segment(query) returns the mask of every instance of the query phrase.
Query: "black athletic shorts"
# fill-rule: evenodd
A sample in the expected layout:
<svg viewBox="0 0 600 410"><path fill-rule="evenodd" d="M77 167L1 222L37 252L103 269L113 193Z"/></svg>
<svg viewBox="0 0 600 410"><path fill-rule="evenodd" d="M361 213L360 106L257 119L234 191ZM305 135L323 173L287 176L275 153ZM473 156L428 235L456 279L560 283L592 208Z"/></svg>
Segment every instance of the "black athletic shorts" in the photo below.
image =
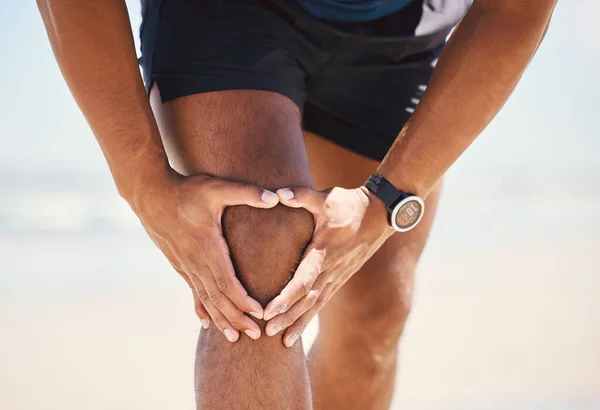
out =
<svg viewBox="0 0 600 410"><path fill-rule="evenodd" d="M307 13L295 0L145 0L141 30L142 50L141 62L147 89L156 81L163 101L203 92L240 89L265 90L280 93L294 101L303 113L303 128L362 155L378 160L382 159L414 109L427 85L434 64L452 27L459 20L446 22L436 29L422 35L415 35L418 26L423 23L423 13L428 12L422 0L416 0L398 12L374 21L363 23L348 23L320 20Z"/></svg>

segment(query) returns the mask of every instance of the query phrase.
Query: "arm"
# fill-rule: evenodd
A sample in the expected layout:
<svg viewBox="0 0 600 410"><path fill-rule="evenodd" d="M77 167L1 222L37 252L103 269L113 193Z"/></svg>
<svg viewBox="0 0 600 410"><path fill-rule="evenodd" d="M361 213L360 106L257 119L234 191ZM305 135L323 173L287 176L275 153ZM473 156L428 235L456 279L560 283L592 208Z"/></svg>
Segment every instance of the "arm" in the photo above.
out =
<svg viewBox="0 0 600 410"><path fill-rule="evenodd" d="M235 275L221 227L221 217L225 206L244 204L268 209L279 202L275 194L250 185L245 185L201 175L184 178L170 168L140 75L125 0L38 0L38 4L57 62L72 93L98 140L120 193L128 202L141 221L148 234L194 291L197 313L206 329L210 323L208 315L231 342L239 337L238 329L259 337L260 329L243 311L262 318L262 306L248 295Z"/></svg>
<svg viewBox="0 0 600 410"><path fill-rule="evenodd" d="M108 164L120 194L128 201L133 208L137 208L135 191L147 181L164 179L168 172L168 162L140 75L127 11L124 0L89 1L65 0L37 0L38 4L54 54L65 79L76 101L97 138Z"/></svg>
<svg viewBox="0 0 600 410"><path fill-rule="evenodd" d="M476 0L444 48L424 96L378 169L396 188L425 197L445 172L490 122L508 98L537 49L546 31L556 0ZM290 283L265 309L265 319L270 320L265 330L269 335L287 327L284 343L289 346L295 342L307 324L324 304L314 305L316 300L328 300L375 252L393 232L388 225L386 211L382 202L363 187L350 190L337 187L320 193L303 187L278 191L281 203L293 207L304 207L315 215L315 231L301 263ZM325 294L325 289L334 289Z"/></svg>
<svg viewBox="0 0 600 410"><path fill-rule="evenodd" d="M476 0L473 5L444 48L424 96L380 166L379 171L397 188L425 197L437 181L484 129L499 111L512 92L544 37L556 0L519 1L515 0Z"/></svg>

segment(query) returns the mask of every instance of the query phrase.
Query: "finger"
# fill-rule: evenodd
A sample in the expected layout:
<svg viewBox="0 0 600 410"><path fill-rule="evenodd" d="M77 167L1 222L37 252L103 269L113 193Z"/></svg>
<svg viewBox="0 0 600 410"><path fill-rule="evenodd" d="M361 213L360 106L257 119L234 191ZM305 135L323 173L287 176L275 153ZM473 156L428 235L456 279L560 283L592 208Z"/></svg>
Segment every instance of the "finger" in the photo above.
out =
<svg viewBox="0 0 600 410"><path fill-rule="evenodd" d="M322 271L322 267L324 258L324 252L315 248L313 244L309 246L291 281L286 286L266 307L264 313L264 319L268 321L274 317L285 312L295 303L311 291L315 282Z"/></svg>
<svg viewBox="0 0 600 410"><path fill-rule="evenodd" d="M238 330L245 330L248 336L260 336L260 331L257 335L256 330L252 325L258 327L256 323L246 316L236 308L231 309L232 304L218 289L215 284L212 274L204 263L199 263L194 254L187 254L179 259L187 264L186 271L190 272L189 277L193 284L199 298L217 327L225 336L232 343L239 339L239 334ZM239 323L244 323L250 327L250 329L239 329ZM222 312L222 306L224 306L232 312L229 317L225 312ZM237 323L232 321L230 317L235 316L236 312L238 316ZM246 321L238 317L243 317Z"/></svg>
<svg viewBox="0 0 600 410"><path fill-rule="evenodd" d="M201 283L202 282L198 283L198 288L194 285L187 274L179 269L174 265L172 265L173 267L187 283L191 290L193 295L194 305L195 311L197 315L200 320L201 324L204 329L208 329L210 325L210 316L204 306L200 300L198 293L204 291L204 289Z"/></svg>
<svg viewBox="0 0 600 410"><path fill-rule="evenodd" d="M212 273L218 289L228 297L240 311L246 312L259 319L263 319L263 308L258 301L249 296L246 290L236 276L231 260L229 249L225 240L222 236L214 240L213 243L216 249L211 260L207 261L207 265Z"/></svg>
<svg viewBox="0 0 600 410"><path fill-rule="evenodd" d="M253 185L238 182L234 182L225 180L221 180L215 190L215 194L219 203L224 206L247 205L259 208L271 208L275 206L279 203L279 199L276 194Z"/></svg>
<svg viewBox="0 0 600 410"><path fill-rule="evenodd" d="M334 286L333 282L330 282L322 291L312 307L290 326L286 332L283 341L285 346L290 347L299 339L306 328L316 315L326 304L335 292L333 292Z"/></svg>
<svg viewBox="0 0 600 410"><path fill-rule="evenodd" d="M287 312L276 316L268 322L265 329L265 333L269 336L273 336L294 324L297 319L299 318L311 308L315 305L327 283L323 282L319 284L317 282L311 291L308 294L295 303Z"/></svg>
<svg viewBox="0 0 600 410"><path fill-rule="evenodd" d="M258 324L255 322L236 307L217 287L213 277L208 275L203 275L201 278L202 283L206 291L207 298L214 307L221 312L234 329L244 332L250 338L255 340L259 338L261 333ZM224 333L228 340L232 341L229 336L229 333L224 330Z"/></svg>
<svg viewBox="0 0 600 410"><path fill-rule="evenodd" d="M201 324L204 329L208 329L210 326L210 316L204 305L202 303L198 294L199 291L192 286L191 288L194 295L194 301L195 311L198 317L200 318ZM204 292L203 287L199 292Z"/></svg>
<svg viewBox="0 0 600 410"><path fill-rule="evenodd" d="M152 238L156 243L161 245L160 248L167 259L172 266L186 282L192 291L195 310L196 314L200 320L201 324L204 329L208 329L210 325L210 316L198 297L198 292L187 273L179 268L180 261L176 257L171 247L168 242L157 236ZM201 290L203 290L202 286Z"/></svg>
<svg viewBox="0 0 600 410"><path fill-rule="evenodd" d="M227 319L212 302L208 292L205 290L200 278L192 275L191 279L196 289L201 288L202 290L198 291L198 297L202 304L206 309L216 326L225 336L227 340L233 343L239 339L239 333Z"/></svg>
<svg viewBox="0 0 600 410"><path fill-rule="evenodd" d="M173 266L178 273L182 276L192 291L195 311L197 315L200 320L201 324L204 329L208 329L210 326L210 316L206 309L202 303L199 297L199 293L204 292L204 288L200 281L195 287L194 285L186 273Z"/></svg>
<svg viewBox="0 0 600 410"><path fill-rule="evenodd" d="M297 187L295 188L284 188L276 191L277 194L281 203L289 207L300 208L304 208L314 215L319 214L323 208L327 195L327 193L315 190L305 187Z"/></svg>

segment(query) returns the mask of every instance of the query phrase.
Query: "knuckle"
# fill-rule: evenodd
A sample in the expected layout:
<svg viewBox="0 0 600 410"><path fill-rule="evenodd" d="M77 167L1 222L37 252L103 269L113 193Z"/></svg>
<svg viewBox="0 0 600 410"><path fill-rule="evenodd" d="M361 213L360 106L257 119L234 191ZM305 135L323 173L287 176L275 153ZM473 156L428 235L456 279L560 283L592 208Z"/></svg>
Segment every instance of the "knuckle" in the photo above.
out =
<svg viewBox="0 0 600 410"><path fill-rule="evenodd" d="M198 297L202 303L203 304L205 304L210 301L210 300L209 296L207 292L203 290L198 290L197 293Z"/></svg>
<svg viewBox="0 0 600 410"><path fill-rule="evenodd" d="M327 298L322 292L316 300L315 303L316 306L321 307L326 303L327 299Z"/></svg>
<svg viewBox="0 0 600 410"><path fill-rule="evenodd" d="M222 300L222 294L218 292L214 292L216 293L209 294L208 298L213 305L218 306L221 304Z"/></svg>
<svg viewBox="0 0 600 410"><path fill-rule="evenodd" d="M198 236L195 242L194 248L196 251L200 251L203 257L207 257L210 253L211 249L211 243L209 239L208 241L208 238L202 236Z"/></svg>
<svg viewBox="0 0 600 410"><path fill-rule="evenodd" d="M299 285L300 287L301 293L304 295L308 295L312 288L313 282L312 280L308 279L304 279L302 280L301 280Z"/></svg>
<svg viewBox="0 0 600 410"><path fill-rule="evenodd" d="M209 193L212 191L218 190L222 188L226 185L225 181L221 180L217 178L210 178L203 181L202 184L201 192Z"/></svg>
<svg viewBox="0 0 600 410"><path fill-rule="evenodd" d="M217 179L213 178L202 182L195 193L194 200L190 202L195 204L199 200L203 201L203 203L207 205L214 204L220 201L221 196L221 192L223 188L223 183Z"/></svg>
<svg viewBox="0 0 600 410"><path fill-rule="evenodd" d="M239 318L230 318L229 321L233 328L234 327L236 329L241 330L245 327L242 326L242 323Z"/></svg>
<svg viewBox="0 0 600 410"><path fill-rule="evenodd" d="M320 293L319 292L315 290L311 290L307 295L307 304L310 306L314 305L319 299L320 295Z"/></svg>
<svg viewBox="0 0 600 410"><path fill-rule="evenodd" d="M186 258L190 265L195 269L198 267L198 261L196 255L193 253L187 253L186 256Z"/></svg>
<svg viewBox="0 0 600 410"><path fill-rule="evenodd" d="M217 277L216 280L217 287L220 291L224 293L227 292L230 287L230 282L227 278L220 276L222 277Z"/></svg>
<svg viewBox="0 0 600 410"><path fill-rule="evenodd" d="M246 321L246 317L245 315L241 313L237 313L228 319L233 327L239 330L243 330L249 328L248 324Z"/></svg>

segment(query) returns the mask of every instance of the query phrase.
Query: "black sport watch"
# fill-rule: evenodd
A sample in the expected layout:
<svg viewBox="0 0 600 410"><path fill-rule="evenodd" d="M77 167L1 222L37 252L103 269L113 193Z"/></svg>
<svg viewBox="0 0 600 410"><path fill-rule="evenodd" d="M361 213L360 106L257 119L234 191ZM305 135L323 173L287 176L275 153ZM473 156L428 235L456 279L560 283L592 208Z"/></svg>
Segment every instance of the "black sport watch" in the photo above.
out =
<svg viewBox="0 0 600 410"><path fill-rule="evenodd" d="M425 208L424 201L418 196L397 189L379 173L372 174L364 185L367 189L384 202L388 212L390 226L395 230L399 232L407 232L416 226L422 218Z"/></svg>

